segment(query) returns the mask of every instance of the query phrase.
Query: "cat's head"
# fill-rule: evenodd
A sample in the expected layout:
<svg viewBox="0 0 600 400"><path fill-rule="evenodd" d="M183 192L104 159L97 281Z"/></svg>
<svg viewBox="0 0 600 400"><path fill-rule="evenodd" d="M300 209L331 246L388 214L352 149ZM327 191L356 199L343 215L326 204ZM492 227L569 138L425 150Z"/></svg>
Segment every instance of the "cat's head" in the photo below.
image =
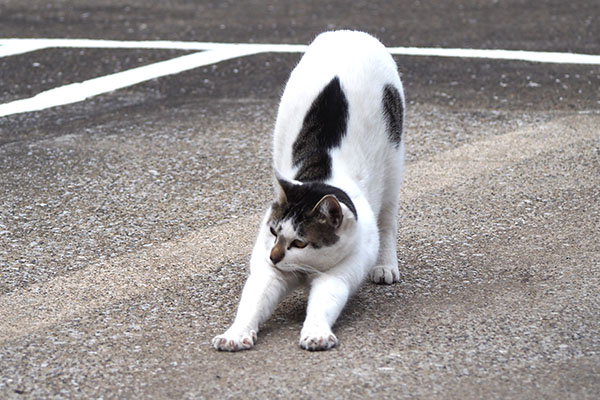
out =
<svg viewBox="0 0 600 400"><path fill-rule="evenodd" d="M272 266L282 271L302 271L307 272L324 271L336 265L354 249L357 224L357 214L354 204L345 192L335 187L319 182L311 182L303 183L295 181L289 181L277 176L276 183L277 200L272 204L269 216L266 220L265 248Z"/></svg>

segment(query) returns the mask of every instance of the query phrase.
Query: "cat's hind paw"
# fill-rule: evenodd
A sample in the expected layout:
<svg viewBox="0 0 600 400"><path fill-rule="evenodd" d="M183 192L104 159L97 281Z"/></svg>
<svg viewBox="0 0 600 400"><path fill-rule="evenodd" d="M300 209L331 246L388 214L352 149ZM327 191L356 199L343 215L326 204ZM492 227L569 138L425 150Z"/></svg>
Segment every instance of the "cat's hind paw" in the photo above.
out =
<svg viewBox="0 0 600 400"><path fill-rule="evenodd" d="M228 351L232 352L251 349L257 341L257 334L254 330L239 332L232 332L228 331L221 335L215 336L212 341L212 344L214 348L220 351Z"/></svg>
<svg viewBox="0 0 600 400"><path fill-rule="evenodd" d="M326 331L307 331L303 330L299 343L301 348L312 351L328 350L334 347L338 344L338 339L330 330Z"/></svg>
<svg viewBox="0 0 600 400"><path fill-rule="evenodd" d="M399 271L397 265L376 265L370 272L370 278L374 283L381 284L391 284L399 281Z"/></svg>

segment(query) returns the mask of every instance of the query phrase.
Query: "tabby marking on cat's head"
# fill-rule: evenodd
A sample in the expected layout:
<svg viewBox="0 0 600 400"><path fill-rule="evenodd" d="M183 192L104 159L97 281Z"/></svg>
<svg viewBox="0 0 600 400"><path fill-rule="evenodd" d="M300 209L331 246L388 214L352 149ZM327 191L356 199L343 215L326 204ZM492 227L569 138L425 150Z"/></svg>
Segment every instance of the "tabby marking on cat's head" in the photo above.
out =
<svg viewBox="0 0 600 400"><path fill-rule="evenodd" d="M266 239L267 253L273 266L284 271L303 271L307 272L324 271L339 262L348 250L349 244L353 239L357 218L355 206L347 194L338 188L319 182L290 182L278 176L277 181L278 199L272 204L270 215L266 223L270 233Z"/></svg>

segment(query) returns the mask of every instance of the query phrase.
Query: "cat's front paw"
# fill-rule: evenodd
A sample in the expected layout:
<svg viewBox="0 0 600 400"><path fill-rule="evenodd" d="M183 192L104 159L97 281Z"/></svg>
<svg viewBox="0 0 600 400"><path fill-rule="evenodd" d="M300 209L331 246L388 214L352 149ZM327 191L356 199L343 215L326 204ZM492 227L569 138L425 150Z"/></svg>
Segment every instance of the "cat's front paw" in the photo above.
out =
<svg viewBox="0 0 600 400"><path fill-rule="evenodd" d="M214 348L220 351L228 351L232 352L251 349L257 341L257 334L255 330L241 331L233 331L230 329L223 334L213 337L212 344Z"/></svg>
<svg viewBox="0 0 600 400"><path fill-rule="evenodd" d="M370 278L374 283L381 284L391 284L399 281L399 271L397 265L377 265L371 270L370 274Z"/></svg>
<svg viewBox="0 0 600 400"><path fill-rule="evenodd" d="M306 350L314 351L325 350L331 349L337 345L338 341L337 337L328 329L303 329L301 334L299 343L301 347Z"/></svg>

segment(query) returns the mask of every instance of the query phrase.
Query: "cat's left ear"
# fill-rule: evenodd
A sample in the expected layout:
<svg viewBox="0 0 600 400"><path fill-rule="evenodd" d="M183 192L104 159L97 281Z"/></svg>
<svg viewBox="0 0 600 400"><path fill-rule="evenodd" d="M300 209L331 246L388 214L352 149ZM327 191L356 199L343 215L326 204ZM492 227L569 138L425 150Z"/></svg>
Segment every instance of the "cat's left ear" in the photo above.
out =
<svg viewBox="0 0 600 400"><path fill-rule="evenodd" d="M340 227L342 223L343 219L343 212L340 204L336 197L331 194L323 196L315 206L311 212L312 215L318 213L324 217L329 225L336 229Z"/></svg>
<svg viewBox="0 0 600 400"><path fill-rule="evenodd" d="M287 203L287 198L286 191L292 184L283 178L279 172L275 169L275 192L279 203L282 204Z"/></svg>

